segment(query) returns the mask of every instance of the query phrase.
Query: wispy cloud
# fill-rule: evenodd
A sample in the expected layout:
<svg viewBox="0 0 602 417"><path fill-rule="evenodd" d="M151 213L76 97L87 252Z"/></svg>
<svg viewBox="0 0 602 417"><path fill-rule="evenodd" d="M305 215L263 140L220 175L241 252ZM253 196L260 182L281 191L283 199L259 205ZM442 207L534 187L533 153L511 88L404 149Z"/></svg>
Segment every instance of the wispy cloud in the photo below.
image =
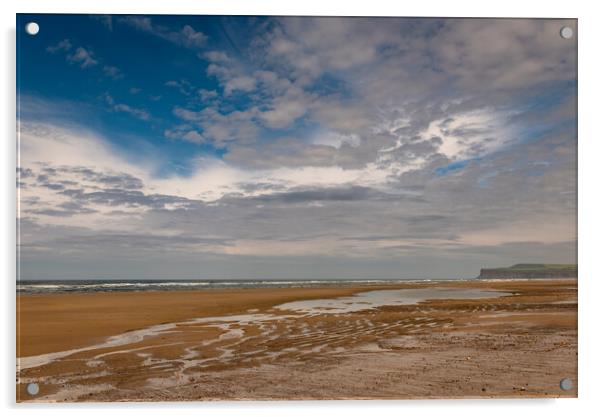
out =
<svg viewBox="0 0 602 417"><path fill-rule="evenodd" d="M206 44L208 37L201 32L197 31L190 25L185 25L178 30L174 30L162 25L155 24L150 17L134 16L128 16L121 19L121 21L139 30L153 35L183 47L194 49L202 48Z"/></svg>
<svg viewBox="0 0 602 417"><path fill-rule="evenodd" d="M98 62L93 56L93 52L82 47L78 47L73 53L67 56L67 60L74 63L78 64L82 68L87 68L92 67L98 64Z"/></svg>
<svg viewBox="0 0 602 417"><path fill-rule="evenodd" d="M129 105L122 103L116 102L112 96L108 94L104 94L104 98L109 107L112 111L125 113L133 116L141 120L145 121L149 121L151 118L149 112L143 109L133 107Z"/></svg>
<svg viewBox="0 0 602 417"><path fill-rule="evenodd" d="M110 31L112 32L113 30L113 16L111 15L90 15L90 18L98 21L103 25Z"/></svg>
<svg viewBox="0 0 602 417"><path fill-rule="evenodd" d="M50 53L63 52L69 51L72 47L72 45L69 39L65 39L54 45L49 46L45 49Z"/></svg>
<svg viewBox="0 0 602 417"><path fill-rule="evenodd" d="M169 139L178 140L182 140L190 142L199 144L206 143L206 139L197 131L189 125L180 125L164 131L164 136Z"/></svg>
<svg viewBox="0 0 602 417"><path fill-rule="evenodd" d="M64 53L67 61L68 62L79 65L83 69L87 69L98 65L101 61L90 48L78 47L74 47L69 39L64 39L56 44L47 47L46 49L50 54ZM122 72L118 67L111 65L102 65L102 71L104 75L115 80L122 79L124 76Z"/></svg>
<svg viewBox="0 0 602 417"><path fill-rule="evenodd" d="M191 83L187 80L186 79L182 79L180 80L168 80L165 84L165 86L176 89L182 94L187 96L192 94L193 93L195 89Z"/></svg>
<svg viewBox="0 0 602 417"><path fill-rule="evenodd" d="M103 73L107 76L115 80L121 79L125 77L124 76L122 72L118 67L112 66L104 66L103 69Z"/></svg>

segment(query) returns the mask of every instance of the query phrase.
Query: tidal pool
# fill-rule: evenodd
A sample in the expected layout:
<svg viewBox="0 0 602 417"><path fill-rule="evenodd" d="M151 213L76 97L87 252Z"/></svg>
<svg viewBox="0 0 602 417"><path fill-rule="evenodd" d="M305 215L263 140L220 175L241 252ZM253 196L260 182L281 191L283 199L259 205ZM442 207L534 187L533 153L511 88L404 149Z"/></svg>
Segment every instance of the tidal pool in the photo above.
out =
<svg viewBox="0 0 602 417"><path fill-rule="evenodd" d="M301 300L282 304L274 307L281 310L286 310L309 314L341 314L376 308L391 305L413 305L427 300L446 299L470 299L493 298L511 294L510 292L476 289L438 288L426 288L422 289L411 289L377 290L363 292L350 296L327 299Z"/></svg>

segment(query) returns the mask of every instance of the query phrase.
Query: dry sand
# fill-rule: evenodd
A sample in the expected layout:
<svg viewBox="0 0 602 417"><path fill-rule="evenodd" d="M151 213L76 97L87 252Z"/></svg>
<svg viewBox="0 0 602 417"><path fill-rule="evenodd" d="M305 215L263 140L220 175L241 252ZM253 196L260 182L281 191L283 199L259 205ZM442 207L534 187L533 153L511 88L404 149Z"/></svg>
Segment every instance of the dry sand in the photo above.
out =
<svg viewBox="0 0 602 417"><path fill-rule="evenodd" d="M366 398L373 399L509 397L575 397L577 393L577 280L533 280L525 281L475 281L334 287L79 294L17 295L17 366L17 401L141 401L253 399L325 399ZM414 305L387 306L349 313L306 314L273 308L290 301L341 297L376 289L441 287L508 291L506 296L465 300L457 299L425 301ZM30 381L40 384L40 394L29 396L24 389ZM559 380L571 377L574 387L568 391L559 390Z"/></svg>

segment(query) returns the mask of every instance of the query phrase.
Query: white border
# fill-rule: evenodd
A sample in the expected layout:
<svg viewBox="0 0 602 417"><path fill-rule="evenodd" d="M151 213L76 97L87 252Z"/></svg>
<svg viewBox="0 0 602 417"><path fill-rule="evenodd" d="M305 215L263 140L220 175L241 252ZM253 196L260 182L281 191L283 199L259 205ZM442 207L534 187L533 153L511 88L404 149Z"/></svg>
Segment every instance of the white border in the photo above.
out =
<svg viewBox="0 0 602 417"><path fill-rule="evenodd" d="M600 53L602 18L595 1L560 1L530 2L523 0L507 0L495 2L460 0L424 0L408 2L336 0L265 1L231 0L197 1L172 0L140 2L113 0L90 2L59 0L46 1L22 0L12 2L0 2L3 39L1 61L3 106L1 126L5 127L2 143L1 190L2 232L1 255L4 309L2 324L2 398L1 405L11 414L58 416L74 415L104 416L109 412L126 410L131 415L161 416L171 409L177 409L178 416L245 414L249 416L294 416L343 414L350 417L378 414L384 416L418 413L422 416L484 416L506 416L510 413L543 413L547 416L587 414L596 407L600 377L600 327L598 322L602 274L599 255L601 228L600 170L602 151L599 122L602 68L600 64ZM581 278L579 286L579 400L485 400L291 402L139 404L29 406L15 405L14 363L15 349L14 337L15 321L15 158L15 16L16 12L81 13L196 14L344 15L478 17L566 17L579 19L579 268Z"/></svg>

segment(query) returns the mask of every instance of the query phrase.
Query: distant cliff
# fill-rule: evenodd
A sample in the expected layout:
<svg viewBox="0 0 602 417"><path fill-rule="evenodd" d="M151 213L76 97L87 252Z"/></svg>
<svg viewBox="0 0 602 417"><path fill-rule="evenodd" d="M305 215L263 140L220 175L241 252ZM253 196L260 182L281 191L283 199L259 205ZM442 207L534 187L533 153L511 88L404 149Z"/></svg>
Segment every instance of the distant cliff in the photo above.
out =
<svg viewBox="0 0 602 417"><path fill-rule="evenodd" d="M532 279L555 278L577 278L577 265L567 264L517 264L510 267L500 268L487 268L481 269L478 279Z"/></svg>

